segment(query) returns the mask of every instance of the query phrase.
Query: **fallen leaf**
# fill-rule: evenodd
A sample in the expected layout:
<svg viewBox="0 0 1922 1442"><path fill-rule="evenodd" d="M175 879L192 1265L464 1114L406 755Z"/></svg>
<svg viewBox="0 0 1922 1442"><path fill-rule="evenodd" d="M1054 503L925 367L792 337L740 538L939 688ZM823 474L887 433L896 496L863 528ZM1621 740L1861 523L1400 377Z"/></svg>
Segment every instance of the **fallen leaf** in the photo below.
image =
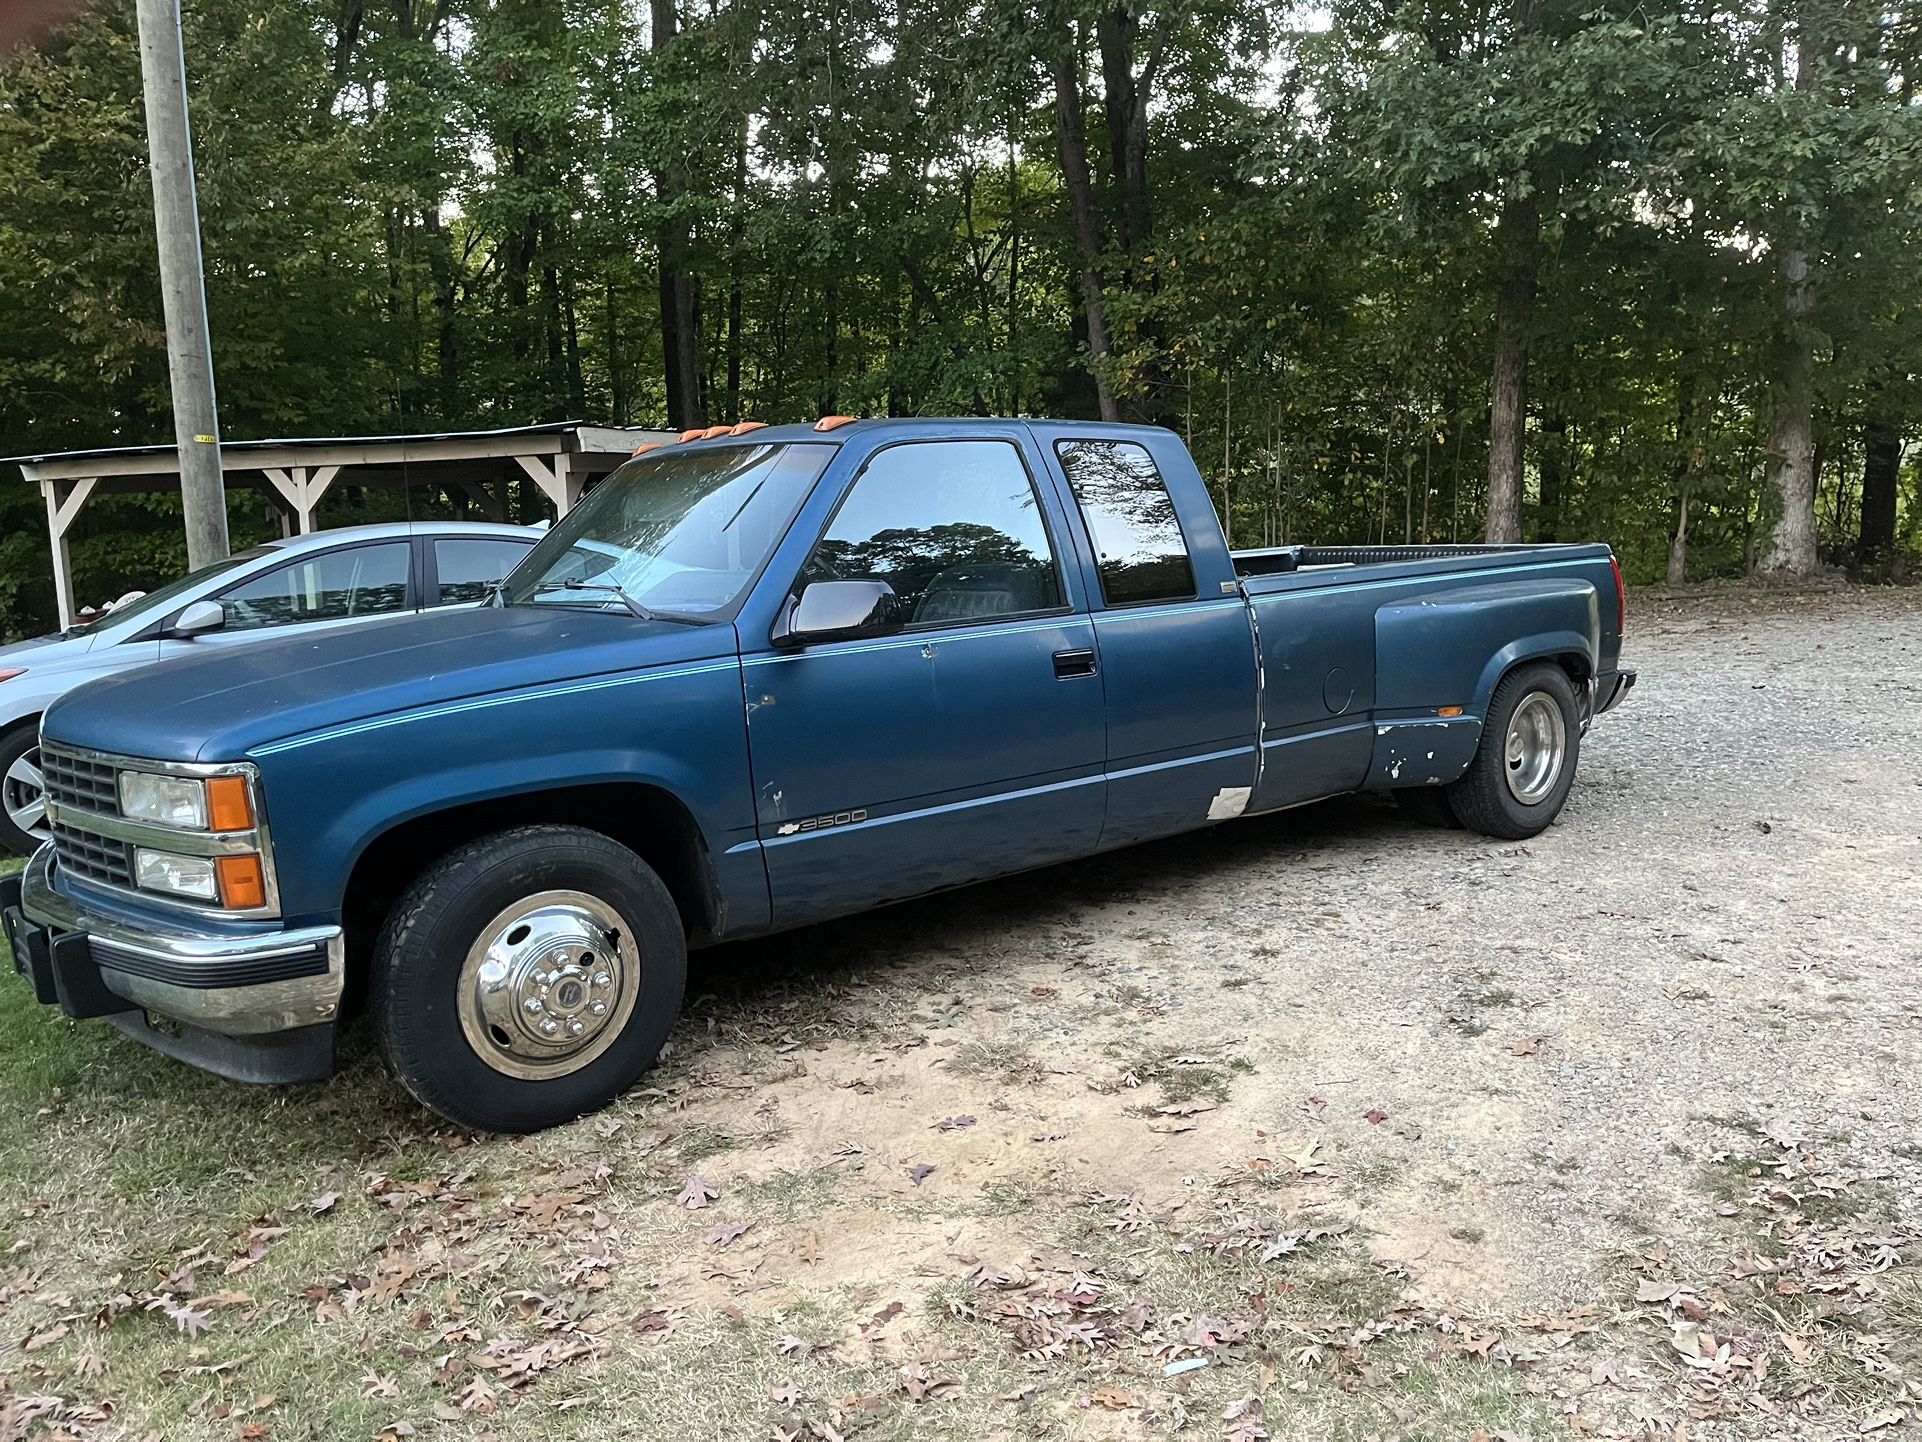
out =
<svg viewBox="0 0 1922 1442"><path fill-rule="evenodd" d="M684 1176L682 1189L675 1199L676 1204L690 1210L704 1209L710 1202L718 1199L720 1194L717 1188L695 1174L689 1173Z"/></svg>
<svg viewBox="0 0 1922 1442"><path fill-rule="evenodd" d="M1544 1038L1540 1036L1529 1036L1518 1039L1510 1045L1510 1053L1517 1056L1533 1055L1537 1053L1541 1042Z"/></svg>
<svg viewBox="0 0 1922 1442"><path fill-rule="evenodd" d="M325 1215L332 1211L341 1199L341 1193L330 1191L317 1196L308 1202L308 1210L316 1216Z"/></svg>
<svg viewBox="0 0 1922 1442"><path fill-rule="evenodd" d="M940 1131L952 1131L975 1126L977 1119L971 1115L961 1115L938 1121L932 1125L932 1129Z"/></svg>
<svg viewBox="0 0 1922 1442"><path fill-rule="evenodd" d="M68 1324L62 1322L40 1332L31 1335L22 1342L22 1351L32 1352L53 1344L63 1339L70 1334L71 1329Z"/></svg>
<svg viewBox="0 0 1922 1442"><path fill-rule="evenodd" d="M932 1164L916 1164L906 1169L906 1174L917 1188L928 1177L938 1169Z"/></svg>
<svg viewBox="0 0 1922 1442"><path fill-rule="evenodd" d="M707 1245L720 1249L724 1249L730 1246L754 1225L750 1222L720 1223L703 1235L703 1240Z"/></svg>
<svg viewBox="0 0 1922 1442"><path fill-rule="evenodd" d="M1387 1119L1388 1114L1378 1109L1372 1109L1363 1114L1365 1119L1372 1124L1378 1125Z"/></svg>

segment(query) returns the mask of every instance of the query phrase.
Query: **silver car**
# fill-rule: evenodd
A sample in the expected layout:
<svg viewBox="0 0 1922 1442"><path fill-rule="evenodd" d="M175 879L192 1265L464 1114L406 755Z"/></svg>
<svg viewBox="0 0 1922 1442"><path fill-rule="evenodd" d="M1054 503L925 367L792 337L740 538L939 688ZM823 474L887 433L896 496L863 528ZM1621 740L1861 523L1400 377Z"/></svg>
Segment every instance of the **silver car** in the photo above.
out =
<svg viewBox="0 0 1922 1442"><path fill-rule="evenodd" d="M494 524L440 522L340 528L269 542L216 563L122 605L84 628L0 648L0 852L28 853L46 837L38 751L38 718L54 700L80 684L209 646L225 646L352 625L394 613L477 602L516 565L542 533L536 529Z"/></svg>

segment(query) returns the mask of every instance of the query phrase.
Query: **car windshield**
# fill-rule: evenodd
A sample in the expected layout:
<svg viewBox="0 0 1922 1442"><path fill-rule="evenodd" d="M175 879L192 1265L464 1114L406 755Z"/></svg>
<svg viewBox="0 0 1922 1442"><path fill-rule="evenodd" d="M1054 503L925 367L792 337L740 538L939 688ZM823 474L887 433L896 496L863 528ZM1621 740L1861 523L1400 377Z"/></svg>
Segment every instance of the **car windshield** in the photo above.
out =
<svg viewBox="0 0 1922 1442"><path fill-rule="evenodd" d="M94 619L89 630L119 629L129 621L150 615L213 580L259 558L273 553L274 547L258 546L223 558L145 594Z"/></svg>
<svg viewBox="0 0 1922 1442"><path fill-rule="evenodd" d="M832 454L832 444L691 446L650 453L623 464L550 530L506 580L501 597L508 605L562 605L641 610L678 619L697 619L730 608L762 566Z"/></svg>

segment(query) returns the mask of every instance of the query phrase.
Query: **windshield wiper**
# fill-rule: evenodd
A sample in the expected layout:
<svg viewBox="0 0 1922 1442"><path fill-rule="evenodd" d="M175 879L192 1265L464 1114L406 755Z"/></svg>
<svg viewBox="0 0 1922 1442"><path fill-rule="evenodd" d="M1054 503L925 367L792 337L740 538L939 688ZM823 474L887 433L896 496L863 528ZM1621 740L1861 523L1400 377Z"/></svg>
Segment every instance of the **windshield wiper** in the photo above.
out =
<svg viewBox="0 0 1922 1442"><path fill-rule="evenodd" d="M536 595L557 590L578 591L590 590L604 592L617 597L633 614L641 619L651 621L660 619L656 614L633 597L618 583L582 580L577 577L563 580L539 582L535 585L529 594Z"/></svg>

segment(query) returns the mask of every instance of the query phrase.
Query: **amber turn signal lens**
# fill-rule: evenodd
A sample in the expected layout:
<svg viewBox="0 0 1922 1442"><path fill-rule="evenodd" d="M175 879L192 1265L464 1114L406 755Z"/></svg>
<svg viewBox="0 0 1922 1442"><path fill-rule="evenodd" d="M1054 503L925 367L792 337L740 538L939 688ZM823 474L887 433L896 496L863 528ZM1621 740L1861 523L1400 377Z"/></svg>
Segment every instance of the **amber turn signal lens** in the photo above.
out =
<svg viewBox="0 0 1922 1442"><path fill-rule="evenodd" d="M231 909L256 909L266 905L264 878L260 857L252 854L218 857L216 864L222 906Z"/></svg>
<svg viewBox="0 0 1922 1442"><path fill-rule="evenodd" d="M1464 708L1458 705L1440 707L1437 711L1438 715L1445 718L1457 717L1463 714Z"/></svg>
<svg viewBox="0 0 1922 1442"><path fill-rule="evenodd" d="M813 429L818 432L828 432L854 422L856 418L851 416L839 415L822 416L814 425Z"/></svg>
<svg viewBox="0 0 1922 1442"><path fill-rule="evenodd" d="M249 791L245 778L240 776L223 776L210 779L206 787L209 821L212 831L223 832L247 830L254 824Z"/></svg>

